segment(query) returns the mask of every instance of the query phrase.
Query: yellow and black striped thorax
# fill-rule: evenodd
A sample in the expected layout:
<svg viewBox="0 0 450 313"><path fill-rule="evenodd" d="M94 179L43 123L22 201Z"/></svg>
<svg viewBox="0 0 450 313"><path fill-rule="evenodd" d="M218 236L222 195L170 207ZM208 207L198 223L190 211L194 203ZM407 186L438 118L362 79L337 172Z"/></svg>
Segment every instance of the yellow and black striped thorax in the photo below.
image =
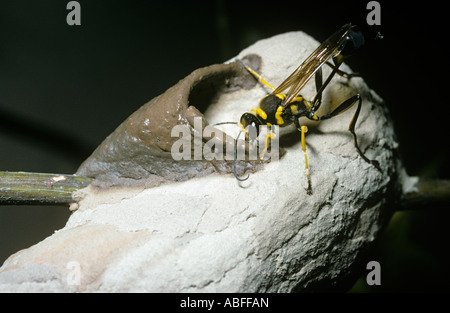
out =
<svg viewBox="0 0 450 313"><path fill-rule="evenodd" d="M312 110L312 106L309 101L305 100L302 96L296 96L288 105L282 105L282 101L286 98L284 94L270 94L262 99L257 109L252 109L251 112L244 113L241 117L240 122L240 126L245 129L248 126L252 127L256 132L256 137L259 133L259 126L264 125L270 126L273 125L278 125L282 127L292 124L301 116L306 116L311 119L318 120L318 118Z"/></svg>
<svg viewBox="0 0 450 313"><path fill-rule="evenodd" d="M286 126L292 123L297 119L310 113L312 107L310 103L301 96L297 96L290 103L286 105L282 105L282 101L284 100L285 96L284 94L270 94L262 99L257 110L256 108L255 114L262 120L263 124L279 125L281 127Z"/></svg>

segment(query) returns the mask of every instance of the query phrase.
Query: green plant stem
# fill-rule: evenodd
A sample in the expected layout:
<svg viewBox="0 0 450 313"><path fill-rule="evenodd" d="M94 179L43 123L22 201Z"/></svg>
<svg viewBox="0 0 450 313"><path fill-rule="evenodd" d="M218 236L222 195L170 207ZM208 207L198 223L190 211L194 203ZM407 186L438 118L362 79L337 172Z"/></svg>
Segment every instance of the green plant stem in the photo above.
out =
<svg viewBox="0 0 450 313"><path fill-rule="evenodd" d="M91 178L69 175L41 173L19 172L0 172L0 205L4 205L43 204L47 205L68 204L77 202L72 196L73 192L86 187L92 182ZM450 205L450 180L429 179L419 178L415 191L402 195L398 210L421 209L425 209L432 205Z"/></svg>
<svg viewBox="0 0 450 313"><path fill-rule="evenodd" d="M48 205L65 204L69 204L76 201L71 197L74 191L87 187L91 183L92 179L73 175L21 172L0 172L0 205L13 204L13 205L32 204L44 204Z"/></svg>
<svg viewBox="0 0 450 313"><path fill-rule="evenodd" d="M399 210L421 209L425 209L431 206L437 205L441 205L445 206L450 205L450 180L432 179L428 179L419 177L419 180L415 186L416 187L416 191L409 193L403 195L401 200Z"/></svg>

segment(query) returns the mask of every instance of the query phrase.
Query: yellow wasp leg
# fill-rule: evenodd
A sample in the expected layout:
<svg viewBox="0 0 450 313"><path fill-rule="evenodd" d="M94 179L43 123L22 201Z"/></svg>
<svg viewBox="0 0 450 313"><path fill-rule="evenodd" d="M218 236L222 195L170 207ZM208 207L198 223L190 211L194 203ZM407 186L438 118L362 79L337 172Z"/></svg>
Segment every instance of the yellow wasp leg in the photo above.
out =
<svg viewBox="0 0 450 313"><path fill-rule="evenodd" d="M312 194L311 180L309 170L307 155L306 151L305 134L308 130L307 126L301 126L301 139L302 149L304 153L305 161L305 170L307 178L308 183L307 194L310 195Z"/></svg>
<svg viewBox="0 0 450 313"><path fill-rule="evenodd" d="M272 124L267 122L268 130L269 131L266 137L265 146L263 150L260 155L260 158L263 159L265 154L266 153L271 139L275 138L275 134L271 132L270 133Z"/></svg>
<svg viewBox="0 0 450 313"><path fill-rule="evenodd" d="M266 137L265 147L264 148L262 152L261 151L261 155L260 158L263 159L265 154L267 151L269 144L270 139L271 139L275 138L275 134L273 133L268 133Z"/></svg>
<svg viewBox="0 0 450 313"><path fill-rule="evenodd" d="M275 88L264 79L257 73L252 69L243 63L242 61L238 60L247 70L248 71L257 78L263 84L267 86L273 90L275 90Z"/></svg>

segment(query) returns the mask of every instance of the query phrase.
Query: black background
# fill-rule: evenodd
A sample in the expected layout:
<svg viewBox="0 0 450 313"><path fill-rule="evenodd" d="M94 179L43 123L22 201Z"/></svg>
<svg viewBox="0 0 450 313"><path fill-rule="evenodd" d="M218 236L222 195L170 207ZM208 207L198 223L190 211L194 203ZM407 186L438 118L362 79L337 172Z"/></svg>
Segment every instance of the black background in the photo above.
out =
<svg viewBox="0 0 450 313"><path fill-rule="evenodd" d="M368 1L107 1L99 0L81 1L81 26L67 26L67 1L26 1L0 0L0 170L60 173L73 173L103 139L134 111L147 101L160 94L196 68L226 61L257 40L288 31L302 30L321 41L348 21L365 27ZM405 166L410 175L449 179L448 118L448 20L445 2L378 1L381 5L381 27L384 37L381 41L368 42L357 55L347 61L385 101L393 118ZM448 283L450 276L446 252L449 237L446 228L450 215L446 206L435 206L412 212L397 213L370 257L382 264L382 286L368 288L362 278L351 291L449 291ZM0 263L13 253L40 241L64 225L70 213L66 207L1 206L0 211Z"/></svg>

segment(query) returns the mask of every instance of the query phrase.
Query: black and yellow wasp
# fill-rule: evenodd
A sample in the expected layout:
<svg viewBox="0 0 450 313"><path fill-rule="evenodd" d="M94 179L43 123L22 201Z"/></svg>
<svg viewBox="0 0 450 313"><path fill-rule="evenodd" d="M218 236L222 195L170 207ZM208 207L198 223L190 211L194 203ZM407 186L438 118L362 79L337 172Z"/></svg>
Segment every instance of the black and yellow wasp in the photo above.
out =
<svg viewBox="0 0 450 313"><path fill-rule="evenodd" d="M348 128L354 139L354 146L361 157L381 171L379 164L376 160L370 160L363 154L358 145L355 127L361 108L361 96L356 94L343 102L331 112L322 116L317 116L316 113L320 106L323 92L335 74L350 78L353 76L338 69L344 58L341 53L349 41L356 49L364 43L364 36L351 24L346 24L322 43L293 73L276 88L271 85L252 69L239 60L245 68L263 84L271 88L272 92L261 100L257 109L243 114L240 119L241 131L235 141L235 157L233 166L235 177L240 181L246 180L249 176L245 178L239 178L236 172L236 158L237 142L241 132L245 132L247 141L249 138L249 127L254 128L258 137L259 126L264 125L270 126L277 125L283 127L293 123L301 133L301 143L305 159L305 169L308 182L307 194L311 194L312 190L306 151L305 134L308 130L306 126L300 125L299 118L305 117L313 121L321 121L337 116L357 103L357 108ZM312 101L308 101L299 94L302 89L313 76L315 76L316 94ZM323 83L322 68L323 64L327 64L333 69L327 78ZM329 62L331 58L333 64Z"/></svg>

